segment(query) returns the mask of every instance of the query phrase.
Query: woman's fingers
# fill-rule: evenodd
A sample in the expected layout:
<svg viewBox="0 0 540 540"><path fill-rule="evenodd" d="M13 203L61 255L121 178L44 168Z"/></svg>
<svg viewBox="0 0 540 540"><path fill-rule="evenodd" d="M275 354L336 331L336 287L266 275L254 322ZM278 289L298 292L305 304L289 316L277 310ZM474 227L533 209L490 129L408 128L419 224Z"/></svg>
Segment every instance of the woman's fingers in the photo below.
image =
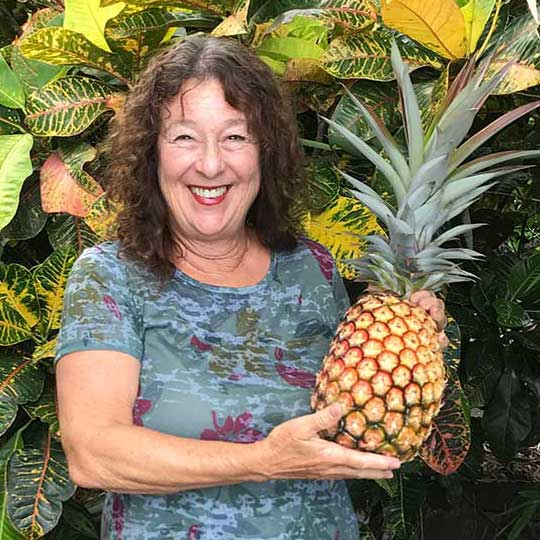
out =
<svg viewBox="0 0 540 540"><path fill-rule="evenodd" d="M440 332L438 336L439 342L443 350L447 348L449 345L449 339L445 333L446 332Z"/></svg>
<svg viewBox="0 0 540 540"><path fill-rule="evenodd" d="M435 296L431 291L425 290L421 290L411 294L410 301L426 310L434 320L436 322L438 330L441 331L446 327L448 321L445 312L445 305L443 301Z"/></svg>
<svg viewBox="0 0 540 540"><path fill-rule="evenodd" d="M400 467L400 462L396 458L350 449L320 438L319 432L327 430L335 430L344 411L339 404L333 404L315 413L290 420L274 428L265 440L257 443L267 479L301 478L305 479L384 478L392 478L391 471Z"/></svg>

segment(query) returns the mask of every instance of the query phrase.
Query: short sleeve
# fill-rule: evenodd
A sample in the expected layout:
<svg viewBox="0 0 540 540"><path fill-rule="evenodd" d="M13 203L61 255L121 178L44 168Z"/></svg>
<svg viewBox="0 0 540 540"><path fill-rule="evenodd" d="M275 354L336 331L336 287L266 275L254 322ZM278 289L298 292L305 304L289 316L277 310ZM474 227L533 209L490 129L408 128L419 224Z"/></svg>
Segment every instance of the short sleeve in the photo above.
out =
<svg viewBox="0 0 540 540"><path fill-rule="evenodd" d="M332 280L334 297L336 302L338 318L338 323L340 322L346 311L350 306L350 300L347 292L342 278L338 270L336 265L334 264Z"/></svg>
<svg viewBox="0 0 540 540"><path fill-rule="evenodd" d="M84 251L72 268L65 291L61 324L56 351L55 362L68 353L87 350L113 350L129 354L141 360L143 349L140 327L140 315L127 278L126 263L113 254L94 247Z"/></svg>

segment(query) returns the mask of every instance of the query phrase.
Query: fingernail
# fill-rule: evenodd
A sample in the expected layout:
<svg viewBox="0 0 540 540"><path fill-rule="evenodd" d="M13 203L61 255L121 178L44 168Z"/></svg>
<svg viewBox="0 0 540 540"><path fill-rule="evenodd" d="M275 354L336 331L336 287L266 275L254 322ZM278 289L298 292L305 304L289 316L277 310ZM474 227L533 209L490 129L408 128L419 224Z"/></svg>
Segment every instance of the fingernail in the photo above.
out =
<svg viewBox="0 0 540 540"><path fill-rule="evenodd" d="M401 462L400 461L396 459L393 459L389 461L389 468L393 469L397 469L400 468L401 464Z"/></svg>

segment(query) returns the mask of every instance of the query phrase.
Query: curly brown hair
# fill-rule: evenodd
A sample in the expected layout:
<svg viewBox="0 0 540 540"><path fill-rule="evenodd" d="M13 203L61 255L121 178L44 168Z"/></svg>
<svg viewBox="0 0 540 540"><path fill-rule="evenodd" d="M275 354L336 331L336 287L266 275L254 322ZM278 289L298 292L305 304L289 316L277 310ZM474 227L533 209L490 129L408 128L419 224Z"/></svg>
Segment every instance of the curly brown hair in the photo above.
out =
<svg viewBox="0 0 540 540"><path fill-rule="evenodd" d="M127 97L122 110L113 121L108 143L109 161L107 176L109 202L119 205L117 236L121 243L121 253L140 262L165 281L173 274L174 267L171 262L174 246L170 223L170 214L159 187L157 171L157 141L164 107L180 92L185 81L215 79L221 83L227 103L245 114L249 128L259 142L259 154L261 173L261 188L248 213L247 224L254 229L261 243L272 250L289 250L295 247L302 230L298 205L303 200L302 191L304 184L301 177L303 158L296 127L296 120L291 108L271 70L249 49L230 39L205 36L189 36L158 53L150 62Z"/></svg>

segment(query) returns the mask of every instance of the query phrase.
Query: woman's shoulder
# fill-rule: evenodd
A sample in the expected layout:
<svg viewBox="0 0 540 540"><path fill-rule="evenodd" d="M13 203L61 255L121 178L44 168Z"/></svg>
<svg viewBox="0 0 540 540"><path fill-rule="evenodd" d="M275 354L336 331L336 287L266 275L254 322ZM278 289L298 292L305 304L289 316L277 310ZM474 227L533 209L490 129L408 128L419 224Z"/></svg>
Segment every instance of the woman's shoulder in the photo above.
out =
<svg viewBox="0 0 540 540"><path fill-rule="evenodd" d="M327 281L331 282L335 271L335 261L329 250L325 246L314 240L303 236L298 239L298 245L292 250L286 253L285 257L300 270L304 272L309 269L318 269L326 279ZM301 262L304 264L299 264Z"/></svg>
<svg viewBox="0 0 540 540"><path fill-rule="evenodd" d="M121 253L121 243L116 240L112 241L106 241L84 249L76 261L71 274L86 274L91 273L99 277L113 279L117 280L119 285L125 283L130 277L134 277L141 274L144 270L136 262L131 260Z"/></svg>

